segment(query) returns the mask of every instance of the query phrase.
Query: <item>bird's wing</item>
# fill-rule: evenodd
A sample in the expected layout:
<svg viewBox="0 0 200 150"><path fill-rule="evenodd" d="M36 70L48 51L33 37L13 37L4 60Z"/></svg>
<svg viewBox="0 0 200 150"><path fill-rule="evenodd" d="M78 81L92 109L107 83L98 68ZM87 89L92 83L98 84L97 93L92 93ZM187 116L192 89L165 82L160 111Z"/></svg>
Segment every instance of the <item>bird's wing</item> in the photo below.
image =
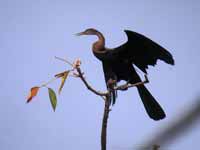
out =
<svg viewBox="0 0 200 150"><path fill-rule="evenodd" d="M110 58L120 59L124 61L127 61L133 63L145 73L147 73L146 70L148 67L148 65L155 65L158 59L159 59L169 64L174 65L174 60L172 56L167 50L156 43L150 39L146 37L145 36L135 32L127 30L125 30L125 32L128 38L128 41L124 44L112 50L112 52L110 49L109 54Z"/></svg>

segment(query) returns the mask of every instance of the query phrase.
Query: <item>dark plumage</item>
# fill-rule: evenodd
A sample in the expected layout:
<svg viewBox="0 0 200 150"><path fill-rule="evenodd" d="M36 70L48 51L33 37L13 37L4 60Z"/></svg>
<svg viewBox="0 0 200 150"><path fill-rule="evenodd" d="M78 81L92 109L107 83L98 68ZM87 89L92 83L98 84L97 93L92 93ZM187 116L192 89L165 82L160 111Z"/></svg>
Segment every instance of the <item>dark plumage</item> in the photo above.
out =
<svg viewBox="0 0 200 150"><path fill-rule="evenodd" d="M88 29L82 32L77 35L94 35L98 36L98 40L93 45L92 49L95 56L101 61L102 61L104 74L106 82L107 88L112 88L110 82L115 81L119 82L120 80L124 80L132 84L136 83L141 81L141 80L134 67L133 68L133 64L135 65L146 74L147 72L148 65L154 66L158 59L163 61L169 64L174 65L174 60L171 54L165 49L153 41L141 34L132 31L124 30L128 38L127 42L120 46L116 48L111 49L105 48L105 39L103 35L98 31L94 29ZM150 118L155 120L159 120L165 118L165 114L162 108L151 94L144 85L139 85L141 86L137 86L138 91L145 108ZM111 96L112 103L114 104L116 99L116 91L113 90Z"/></svg>

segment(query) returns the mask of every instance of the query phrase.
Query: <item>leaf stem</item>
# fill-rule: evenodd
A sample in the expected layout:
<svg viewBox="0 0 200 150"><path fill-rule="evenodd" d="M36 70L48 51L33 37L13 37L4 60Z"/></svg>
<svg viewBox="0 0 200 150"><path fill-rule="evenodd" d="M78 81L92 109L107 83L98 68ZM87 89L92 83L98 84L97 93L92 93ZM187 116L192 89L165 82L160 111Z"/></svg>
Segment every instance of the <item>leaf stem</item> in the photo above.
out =
<svg viewBox="0 0 200 150"><path fill-rule="evenodd" d="M40 87L47 87L47 85L55 81L57 78L53 77L55 78L53 78L47 82L41 85Z"/></svg>

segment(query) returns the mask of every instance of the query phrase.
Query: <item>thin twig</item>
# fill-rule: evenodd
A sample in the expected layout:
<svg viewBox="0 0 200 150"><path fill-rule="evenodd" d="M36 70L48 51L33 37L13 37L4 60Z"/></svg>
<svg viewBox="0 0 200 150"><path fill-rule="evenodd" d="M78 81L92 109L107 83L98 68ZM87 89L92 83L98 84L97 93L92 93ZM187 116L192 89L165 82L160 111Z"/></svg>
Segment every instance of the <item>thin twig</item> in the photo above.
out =
<svg viewBox="0 0 200 150"><path fill-rule="evenodd" d="M45 87L49 84L56 80L58 78L52 78L52 79L45 83L41 85L41 87Z"/></svg>
<svg viewBox="0 0 200 150"><path fill-rule="evenodd" d="M96 90L90 86L83 76L80 68L78 66L76 69L78 73L80 78L88 89L89 90L96 94L97 95L102 96L100 97L104 96L107 96L108 94L108 92L101 92Z"/></svg>
<svg viewBox="0 0 200 150"><path fill-rule="evenodd" d="M145 80L140 82L138 82L134 84L126 84L128 83L118 86L114 87L114 90L122 90L126 89L137 86L147 84L145 83L149 83L149 81L147 77L147 75L145 75Z"/></svg>
<svg viewBox="0 0 200 150"><path fill-rule="evenodd" d="M73 64L70 62L62 58L55 56L55 59L57 59L67 63L68 64L73 67Z"/></svg>

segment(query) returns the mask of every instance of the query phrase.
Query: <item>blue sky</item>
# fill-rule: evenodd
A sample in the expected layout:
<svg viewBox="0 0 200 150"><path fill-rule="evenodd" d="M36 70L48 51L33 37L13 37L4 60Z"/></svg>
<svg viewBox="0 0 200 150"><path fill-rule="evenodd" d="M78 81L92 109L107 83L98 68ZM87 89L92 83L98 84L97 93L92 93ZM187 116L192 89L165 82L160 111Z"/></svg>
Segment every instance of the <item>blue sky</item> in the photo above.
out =
<svg viewBox="0 0 200 150"><path fill-rule="evenodd" d="M199 81L200 49L199 41L200 37L200 2L195 0L187 1L164 1L151 0L147 1L143 0L137 1L126 0L122 1L92 1L36 0L32 1L24 0L5 0L7 1L0 1L0 49L1 53L0 66L1 70L0 99L0 149L5 150L18 150L69 149L73 150L82 149L100 149L100 136L101 122L103 110L103 101L98 97L88 91L78 79L70 78L67 81L62 93L58 98L58 106L55 114L52 110L46 89L42 89L32 103L27 105L25 102L29 90L32 86L39 85L44 82L49 80L53 75L69 68L69 66L54 59L54 56L62 57L71 61L77 58L82 59L82 67L89 82L98 89L105 90L105 85L102 71L101 64L93 55L91 51L91 44L97 39L93 37L77 37L73 34L90 27L96 28L104 34L106 39L106 46L111 48L118 46L126 41L126 36L123 30L128 29L144 34L160 44L171 52L174 56L176 65L172 67L160 61L156 67L152 67L148 70L150 82L147 86L149 89L165 110L167 117L164 121L155 122L148 118L145 112L135 87L125 92L119 92L119 96L116 104L112 109L109 120L108 133L108 149L126 149L138 147L138 143L144 139L149 137L162 126L166 126L179 112L183 112L190 102L198 93L200 89ZM188 149L192 146L196 148L200 146L198 140L200 137L199 126L195 126L190 132L166 148L179 150ZM58 90L59 81L49 85L53 88Z"/></svg>

